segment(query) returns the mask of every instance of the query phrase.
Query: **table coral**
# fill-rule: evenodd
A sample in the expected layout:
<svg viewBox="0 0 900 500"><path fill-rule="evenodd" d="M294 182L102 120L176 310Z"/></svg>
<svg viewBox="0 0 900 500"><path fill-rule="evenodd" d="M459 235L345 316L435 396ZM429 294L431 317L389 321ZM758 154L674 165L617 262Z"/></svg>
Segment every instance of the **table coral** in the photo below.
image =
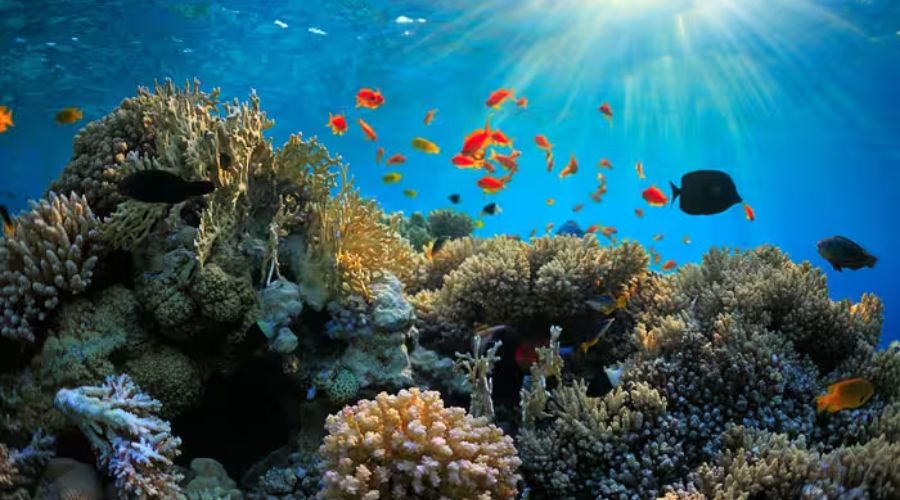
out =
<svg viewBox="0 0 900 500"><path fill-rule="evenodd" d="M324 484L318 498L329 499L424 498L514 498L517 493L519 460L511 438L493 425L467 415L462 408L445 408L439 393L412 388L393 395L381 393L373 400L363 400L339 413L328 417L326 427L329 432L320 449L323 458Z"/></svg>

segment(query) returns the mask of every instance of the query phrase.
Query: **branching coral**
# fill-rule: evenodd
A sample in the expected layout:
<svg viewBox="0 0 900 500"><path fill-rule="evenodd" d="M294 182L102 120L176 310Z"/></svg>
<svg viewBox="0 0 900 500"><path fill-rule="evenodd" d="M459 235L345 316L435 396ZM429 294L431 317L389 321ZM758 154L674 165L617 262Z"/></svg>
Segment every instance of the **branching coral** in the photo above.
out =
<svg viewBox="0 0 900 500"><path fill-rule="evenodd" d="M8 499L19 498L30 498L26 490L34 485L47 463L54 454L52 449L55 444L54 438L38 430L32 436L30 443L22 449L9 448L6 444L0 442L0 498Z"/></svg>
<svg viewBox="0 0 900 500"><path fill-rule="evenodd" d="M182 476L174 470L173 460L179 453L180 439L171 435L170 425L156 416L162 404L142 392L126 374L115 377L111 376L100 386L85 386L74 389L62 389L56 394L55 406L78 426L90 443L97 455L98 466L115 479L115 486L120 496L127 498L147 499L156 498L177 498L182 495L178 483Z"/></svg>
<svg viewBox="0 0 900 500"><path fill-rule="evenodd" d="M326 499L426 498L468 498L473 499L514 498L517 492L519 462L512 440L497 427L470 416L461 408L445 408L439 393L411 388L392 396L382 392L373 400L363 400L339 413L328 417L326 427L329 433L319 451L323 456L324 486L318 497Z"/></svg>
<svg viewBox="0 0 900 500"><path fill-rule="evenodd" d="M3 315L0 319L0 335L30 341L35 341L34 325L48 318L48 313L58 306L61 295L83 293L90 284L102 247L98 241L98 222L84 197L59 195L51 192L46 199L30 203L31 210L18 216L15 235L0 240L0 305L3 309Z"/></svg>

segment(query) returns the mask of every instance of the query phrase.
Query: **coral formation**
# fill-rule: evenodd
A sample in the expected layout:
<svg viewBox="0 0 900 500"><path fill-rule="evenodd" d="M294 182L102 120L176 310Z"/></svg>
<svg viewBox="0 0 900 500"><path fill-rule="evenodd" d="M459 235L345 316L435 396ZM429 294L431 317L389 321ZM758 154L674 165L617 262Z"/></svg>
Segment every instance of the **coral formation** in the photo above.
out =
<svg viewBox="0 0 900 500"><path fill-rule="evenodd" d="M495 426L470 416L461 408L445 408L438 392L411 389L392 395L381 393L374 400L363 400L339 413L328 417L326 424L329 433L320 449L323 456L324 486L318 497L327 499L352 498L372 499L381 498L514 498L517 493L518 467L520 463L511 439Z"/></svg>
<svg viewBox="0 0 900 500"><path fill-rule="evenodd" d="M41 432L36 432L28 445L20 449L10 448L0 441L0 498L6 499L21 498L28 498L28 489L36 483L44 468L53 455L54 438Z"/></svg>

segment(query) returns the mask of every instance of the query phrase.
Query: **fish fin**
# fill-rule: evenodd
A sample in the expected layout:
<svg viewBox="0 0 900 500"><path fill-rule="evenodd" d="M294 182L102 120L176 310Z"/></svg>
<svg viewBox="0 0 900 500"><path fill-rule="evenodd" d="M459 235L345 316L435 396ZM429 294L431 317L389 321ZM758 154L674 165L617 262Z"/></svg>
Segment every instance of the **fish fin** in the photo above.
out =
<svg viewBox="0 0 900 500"><path fill-rule="evenodd" d="M870 268L874 267L877 262L877 257L873 256L870 255L868 260L866 264L867 267Z"/></svg>
<svg viewBox="0 0 900 500"><path fill-rule="evenodd" d="M833 262L832 265L834 270L841 273L842 269L841 265L835 262Z"/></svg>
<svg viewBox="0 0 900 500"><path fill-rule="evenodd" d="M681 193L681 192L680 188L675 185L671 180L670 182L670 186L673 194L672 199L670 205L673 205L675 201Z"/></svg>
<svg viewBox="0 0 900 500"><path fill-rule="evenodd" d="M211 193L215 189L215 185L210 181L206 180L197 181L189 182L186 190L189 196L199 196Z"/></svg>

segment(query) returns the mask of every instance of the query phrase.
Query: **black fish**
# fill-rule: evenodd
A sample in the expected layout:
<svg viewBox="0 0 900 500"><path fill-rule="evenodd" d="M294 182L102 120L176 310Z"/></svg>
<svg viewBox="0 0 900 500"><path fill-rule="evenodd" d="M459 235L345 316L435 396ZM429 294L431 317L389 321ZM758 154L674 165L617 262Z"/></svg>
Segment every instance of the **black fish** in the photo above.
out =
<svg viewBox="0 0 900 500"><path fill-rule="evenodd" d="M726 173L714 170L699 170L685 174L682 178L682 185L680 189L673 182L669 182L673 193L672 204L681 195L680 209L690 215L711 215L723 212L732 206L742 201L730 176Z"/></svg>
<svg viewBox="0 0 900 500"><path fill-rule="evenodd" d="M454 193L454 194L449 195L448 200L454 204L458 204L460 202L461 198L460 194L458 194Z"/></svg>
<svg viewBox="0 0 900 500"><path fill-rule="evenodd" d="M855 270L865 267L874 267L877 261L876 257L868 253L863 247L849 239L842 236L833 236L822 240L817 243L817 249L820 255L828 261L832 265L835 270L840 271L844 268Z"/></svg>
<svg viewBox="0 0 900 500"><path fill-rule="evenodd" d="M450 239L444 236L440 236L432 243L431 250L432 255L437 254Z"/></svg>
<svg viewBox="0 0 900 500"><path fill-rule="evenodd" d="M129 175L120 181L118 185L119 192L128 197L139 201L151 203L166 203L170 204L179 203L191 197L204 195L212 192L216 188L211 181L204 180L200 181L187 181L170 172L162 170L140 170Z"/></svg>
<svg viewBox="0 0 900 500"><path fill-rule="evenodd" d="M483 207L481 214L484 215L494 215L500 212L501 210L497 203L493 202Z"/></svg>
<svg viewBox="0 0 900 500"><path fill-rule="evenodd" d="M7 209L4 205L0 205L0 218L2 218L3 234L5 236L12 236L15 232L15 224L10 215Z"/></svg>

